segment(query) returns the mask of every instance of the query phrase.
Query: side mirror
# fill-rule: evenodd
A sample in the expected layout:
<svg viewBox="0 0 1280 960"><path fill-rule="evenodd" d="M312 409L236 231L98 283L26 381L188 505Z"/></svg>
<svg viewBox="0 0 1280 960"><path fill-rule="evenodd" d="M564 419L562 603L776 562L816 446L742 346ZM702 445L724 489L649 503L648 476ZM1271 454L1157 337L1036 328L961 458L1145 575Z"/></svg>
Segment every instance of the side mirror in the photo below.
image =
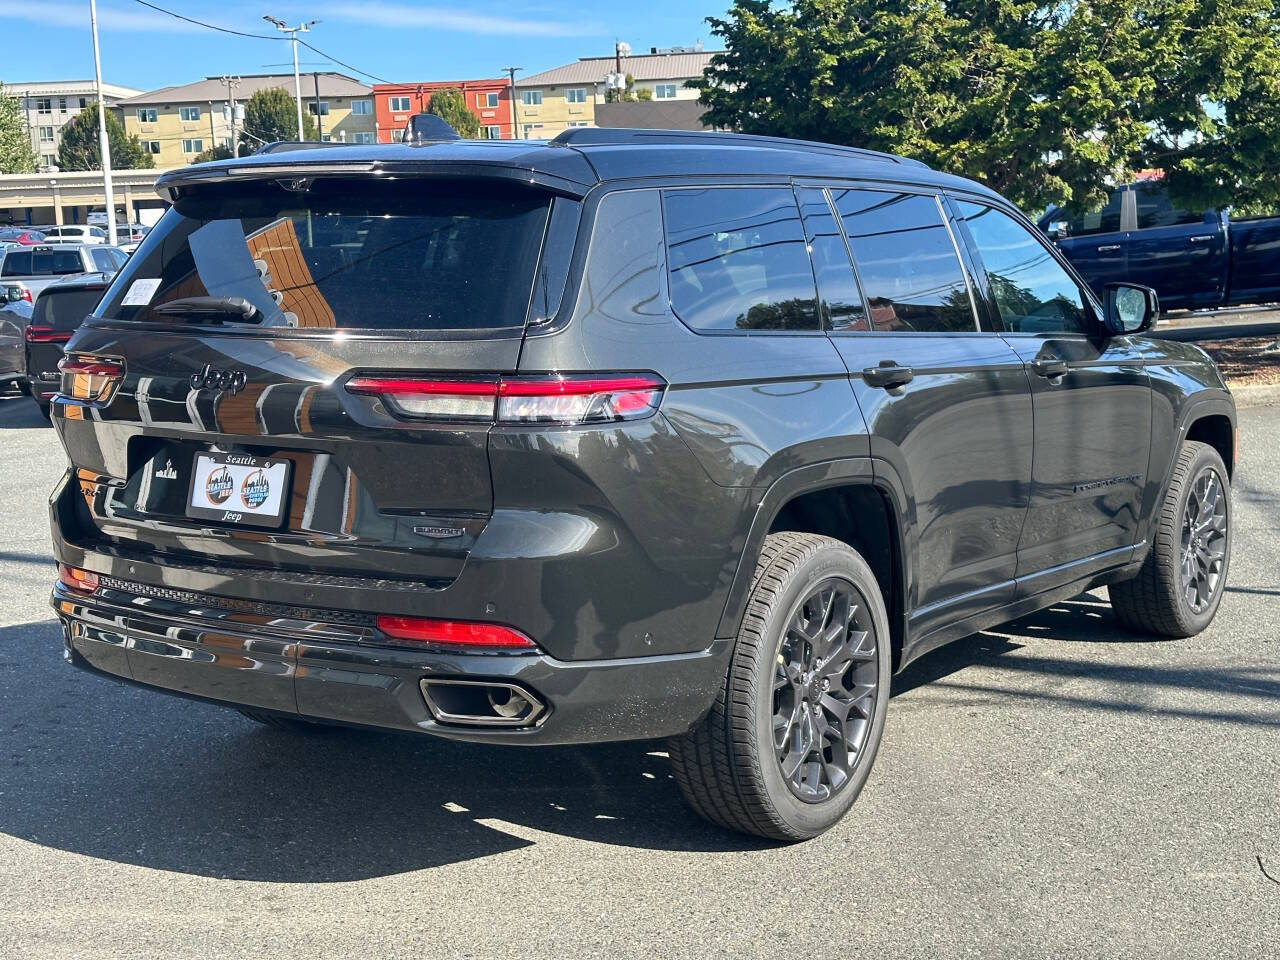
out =
<svg viewBox="0 0 1280 960"><path fill-rule="evenodd" d="M1052 221L1048 223L1046 232L1049 237L1055 240L1062 239L1068 236L1068 226L1067 221Z"/></svg>
<svg viewBox="0 0 1280 960"><path fill-rule="evenodd" d="M1118 282L1106 284L1104 288L1104 300L1107 330L1114 335L1129 335L1145 332L1154 326L1159 316L1158 296L1153 288L1137 284Z"/></svg>

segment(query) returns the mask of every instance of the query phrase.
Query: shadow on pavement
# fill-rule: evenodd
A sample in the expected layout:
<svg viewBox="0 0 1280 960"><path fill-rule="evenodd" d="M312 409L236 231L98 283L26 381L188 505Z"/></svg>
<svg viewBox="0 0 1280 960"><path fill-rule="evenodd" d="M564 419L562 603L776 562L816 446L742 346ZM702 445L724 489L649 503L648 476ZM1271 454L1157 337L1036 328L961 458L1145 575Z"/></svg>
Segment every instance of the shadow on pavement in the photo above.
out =
<svg viewBox="0 0 1280 960"><path fill-rule="evenodd" d="M27 396L13 392L0 395L0 429L49 427L50 423L41 414L35 402Z"/></svg>

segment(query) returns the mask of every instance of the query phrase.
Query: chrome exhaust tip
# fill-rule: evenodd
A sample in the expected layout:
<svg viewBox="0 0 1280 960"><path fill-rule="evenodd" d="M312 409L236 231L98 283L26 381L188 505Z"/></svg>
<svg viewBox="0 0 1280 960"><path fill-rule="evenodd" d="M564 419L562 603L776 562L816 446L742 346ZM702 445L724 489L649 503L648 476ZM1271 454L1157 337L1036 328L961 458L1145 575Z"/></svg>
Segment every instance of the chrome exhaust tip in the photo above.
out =
<svg viewBox="0 0 1280 960"><path fill-rule="evenodd" d="M457 726L519 727L534 726L545 716L547 709L543 701L530 691L519 684L503 681L463 680L433 678L422 678L420 688L432 716L438 723Z"/></svg>

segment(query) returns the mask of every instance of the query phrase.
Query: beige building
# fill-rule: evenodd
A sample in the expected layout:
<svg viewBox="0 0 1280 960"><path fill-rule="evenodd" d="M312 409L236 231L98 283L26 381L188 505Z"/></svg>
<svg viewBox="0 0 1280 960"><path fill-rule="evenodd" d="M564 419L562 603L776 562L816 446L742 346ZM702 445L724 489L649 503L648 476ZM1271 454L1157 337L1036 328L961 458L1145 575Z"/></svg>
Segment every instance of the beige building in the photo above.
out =
<svg viewBox="0 0 1280 960"><path fill-rule="evenodd" d="M96 105L96 88L93 80L4 83L4 94L18 99L41 171L49 172L58 166L58 149L63 127L86 107ZM141 91L115 84L103 83L103 96L105 104L109 109L115 107L121 100L138 95Z"/></svg>
<svg viewBox="0 0 1280 960"><path fill-rule="evenodd" d="M118 102L127 133L138 136L160 169L191 163L197 154L215 145L232 145L228 86L221 77L209 77L195 83L161 88ZM372 88L345 74L329 72L302 75L303 108L313 117L322 139L347 142L376 142ZM234 76L230 94L241 107L256 91L280 87L293 97L295 91L293 74Z"/></svg>
<svg viewBox="0 0 1280 960"><path fill-rule="evenodd" d="M595 108L606 101L606 77L617 70L615 56L587 58L518 80L516 84L516 112L521 136L534 139L553 137L571 126L596 126ZM633 92L645 90L655 103L697 100L698 91L684 87L687 81L701 77L714 52L681 50L666 52L655 50L648 54L621 57L621 73L630 75L634 81Z"/></svg>

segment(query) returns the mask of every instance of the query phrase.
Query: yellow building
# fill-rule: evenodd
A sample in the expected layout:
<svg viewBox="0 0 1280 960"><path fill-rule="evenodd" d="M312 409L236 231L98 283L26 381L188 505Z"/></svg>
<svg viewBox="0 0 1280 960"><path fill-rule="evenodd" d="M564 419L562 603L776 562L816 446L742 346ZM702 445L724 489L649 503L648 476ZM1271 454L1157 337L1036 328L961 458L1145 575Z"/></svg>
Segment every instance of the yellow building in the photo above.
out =
<svg viewBox="0 0 1280 960"><path fill-rule="evenodd" d="M516 84L516 113L521 136L532 139L552 138L570 126L596 126L595 108L606 101L606 76L617 71L618 63L614 56L584 58L572 63L520 79ZM701 77L714 52L682 49L663 51L654 49L651 53L621 57L621 73L630 75L634 82L631 92L645 91L655 103L697 100L698 91L684 87L687 81Z"/></svg>
<svg viewBox="0 0 1280 960"><path fill-rule="evenodd" d="M122 112L126 132L139 138L159 169L191 163L197 154L215 145L231 145L232 133L228 107L229 91L223 77L211 77L185 85L165 87L119 101L116 108ZM338 73L307 73L301 77L304 109L314 118L322 140L375 143L376 135L372 88L351 77ZM256 91L278 87L293 96L295 91L293 74L233 76L230 94L241 107Z"/></svg>

